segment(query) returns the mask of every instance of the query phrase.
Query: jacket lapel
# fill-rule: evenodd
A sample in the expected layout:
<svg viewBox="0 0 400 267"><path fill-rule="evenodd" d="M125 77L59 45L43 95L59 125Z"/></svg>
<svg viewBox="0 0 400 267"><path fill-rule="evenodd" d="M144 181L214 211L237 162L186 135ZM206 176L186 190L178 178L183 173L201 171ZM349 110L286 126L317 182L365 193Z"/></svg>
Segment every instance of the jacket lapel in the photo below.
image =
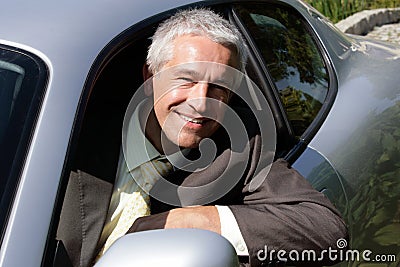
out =
<svg viewBox="0 0 400 267"><path fill-rule="evenodd" d="M82 235L81 266L90 266L93 259L97 253L96 247L104 225L113 187L112 184L81 171L79 176L81 185L81 192L80 197L81 201L82 231Z"/></svg>

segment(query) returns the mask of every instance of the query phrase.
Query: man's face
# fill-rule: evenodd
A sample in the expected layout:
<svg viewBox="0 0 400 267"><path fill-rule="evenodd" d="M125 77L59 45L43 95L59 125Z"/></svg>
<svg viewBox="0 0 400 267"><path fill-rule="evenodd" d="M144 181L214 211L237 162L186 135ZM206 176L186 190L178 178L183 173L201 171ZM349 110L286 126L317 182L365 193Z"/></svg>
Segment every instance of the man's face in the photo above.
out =
<svg viewBox="0 0 400 267"><path fill-rule="evenodd" d="M209 137L217 130L224 115L225 107L229 100L231 93L228 88L230 83L225 76L228 71L226 65L237 68L238 64L237 55L232 50L205 37L187 35L175 38L174 43L173 57L153 79L153 91L155 116L165 135L174 144L184 148L197 148L202 139Z"/></svg>

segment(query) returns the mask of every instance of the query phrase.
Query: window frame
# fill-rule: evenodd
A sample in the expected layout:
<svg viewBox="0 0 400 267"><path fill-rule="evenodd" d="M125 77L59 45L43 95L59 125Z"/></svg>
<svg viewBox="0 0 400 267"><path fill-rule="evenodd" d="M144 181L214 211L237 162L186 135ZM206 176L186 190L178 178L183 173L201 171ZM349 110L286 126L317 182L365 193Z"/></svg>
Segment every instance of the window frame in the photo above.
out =
<svg viewBox="0 0 400 267"><path fill-rule="evenodd" d="M37 122L42 105L44 96L46 92L50 74L49 69L44 60L37 55L33 53L20 48L4 44L0 44L0 49L8 55L1 59L23 67L25 71L25 77L21 85L20 94L24 91L29 90L33 91L31 99L28 100L29 106L24 114L24 121L20 137L18 141L14 156L8 166L10 170L7 178L1 178L6 180L1 196L0 209L0 226L1 224L0 242L2 243L4 236L11 209L13 204L20 180L22 172L26 163L26 158L28 154L32 141L33 134L36 130ZM35 82L30 81L26 81L26 79L31 79Z"/></svg>

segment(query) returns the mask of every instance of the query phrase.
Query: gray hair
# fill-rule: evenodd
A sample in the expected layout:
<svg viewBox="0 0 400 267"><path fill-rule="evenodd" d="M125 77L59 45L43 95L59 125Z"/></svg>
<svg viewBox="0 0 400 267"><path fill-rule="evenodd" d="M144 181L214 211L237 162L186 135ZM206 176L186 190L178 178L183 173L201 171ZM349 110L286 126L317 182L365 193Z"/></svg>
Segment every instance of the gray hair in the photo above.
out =
<svg viewBox="0 0 400 267"><path fill-rule="evenodd" d="M240 63L240 69L243 71L247 60L247 50L244 39L236 27L231 24L220 15L208 9L202 8L197 9L183 10L179 11L174 15L160 24L152 38L152 43L149 48L147 58L147 63L151 72L154 74L160 71L165 64L173 58L173 42L176 37L187 35L204 36L217 43L236 50Z"/></svg>

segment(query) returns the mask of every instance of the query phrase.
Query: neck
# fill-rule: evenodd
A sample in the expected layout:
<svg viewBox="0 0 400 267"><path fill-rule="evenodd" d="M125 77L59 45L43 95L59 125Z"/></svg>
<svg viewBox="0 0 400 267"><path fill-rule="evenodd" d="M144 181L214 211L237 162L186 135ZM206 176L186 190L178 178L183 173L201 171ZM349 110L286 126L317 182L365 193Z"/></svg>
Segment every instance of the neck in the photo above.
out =
<svg viewBox="0 0 400 267"><path fill-rule="evenodd" d="M160 154L167 155L172 154L178 151L179 149L176 144L172 143L164 134L155 114L154 109L152 109L147 120L147 122L145 122L145 135L146 137L152 144L157 150Z"/></svg>

